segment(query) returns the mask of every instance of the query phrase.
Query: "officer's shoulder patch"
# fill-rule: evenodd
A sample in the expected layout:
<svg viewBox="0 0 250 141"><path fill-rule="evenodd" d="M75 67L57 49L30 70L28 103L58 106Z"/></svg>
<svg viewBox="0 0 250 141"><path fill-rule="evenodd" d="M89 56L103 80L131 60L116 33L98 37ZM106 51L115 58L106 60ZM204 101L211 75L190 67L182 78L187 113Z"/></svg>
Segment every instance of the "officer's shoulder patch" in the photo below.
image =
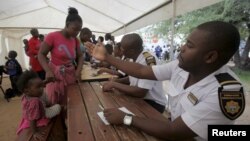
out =
<svg viewBox="0 0 250 141"><path fill-rule="evenodd" d="M145 58L147 65L151 66L156 65L156 61L155 57L148 52L143 52L143 55Z"/></svg>
<svg viewBox="0 0 250 141"><path fill-rule="evenodd" d="M238 118L243 112L245 108L245 100L243 90L241 83L236 80L230 75L227 73L222 73L220 74L215 76L218 82L220 83L221 87L219 87L218 92L218 96L221 110L224 115L231 120L234 120ZM234 87L237 86L239 87Z"/></svg>

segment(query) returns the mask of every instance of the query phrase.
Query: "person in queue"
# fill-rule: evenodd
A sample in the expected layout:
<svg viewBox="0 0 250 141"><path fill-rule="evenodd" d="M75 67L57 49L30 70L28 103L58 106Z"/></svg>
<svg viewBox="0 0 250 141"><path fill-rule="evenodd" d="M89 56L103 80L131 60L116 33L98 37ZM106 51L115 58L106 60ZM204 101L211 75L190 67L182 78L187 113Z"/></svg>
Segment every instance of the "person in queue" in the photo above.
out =
<svg viewBox="0 0 250 141"><path fill-rule="evenodd" d="M66 86L74 83L80 78L83 61L83 56L80 50L80 43L76 37L79 33L82 27L82 20L78 13L77 9L70 7L68 10L68 17L67 15L65 26L63 30L59 31L52 32L47 35L41 46L38 56L39 61L46 72L46 81L53 82L46 85L46 92L48 96L49 100L51 104L56 104L67 105ZM49 51L51 55L51 60L49 63L46 58Z"/></svg>
<svg viewBox="0 0 250 141"><path fill-rule="evenodd" d="M38 53L40 48L41 42L39 39L39 33L37 28L32 28L30 31L30 32L32 36L29 40L28 42L27 55L28 55L30 59L30 63L31 69L37 73L42 80L45 80L45 74L46 76L45 72L38 59Z"/></svg>

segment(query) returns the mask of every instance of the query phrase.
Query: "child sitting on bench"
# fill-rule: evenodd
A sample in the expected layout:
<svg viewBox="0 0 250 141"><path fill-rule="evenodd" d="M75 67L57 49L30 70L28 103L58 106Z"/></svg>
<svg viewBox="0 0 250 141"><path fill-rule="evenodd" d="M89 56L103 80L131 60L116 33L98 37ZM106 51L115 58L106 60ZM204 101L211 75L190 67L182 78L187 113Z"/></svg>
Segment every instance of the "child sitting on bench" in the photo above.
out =
<svg viewBox="0 0 250 141"><path fill-rule="evenodd" d="M48 103L46 99L46 94L44 94L44 88L45 84L39 77L36 72L32 71L25 71L20 77L17 83L18 90L19 89L24 95L22 98L22 119L18 128L17 134L19 135L22 131L24 129L29 128L31 129L33 133L33 137L36 139L42 139L43 137L41 132L39 132L38 127L47 126L50 120L50 118L54 117L59 114L61 110L61 106L58 104L56 104L50 107L45 107Z"/></svg>

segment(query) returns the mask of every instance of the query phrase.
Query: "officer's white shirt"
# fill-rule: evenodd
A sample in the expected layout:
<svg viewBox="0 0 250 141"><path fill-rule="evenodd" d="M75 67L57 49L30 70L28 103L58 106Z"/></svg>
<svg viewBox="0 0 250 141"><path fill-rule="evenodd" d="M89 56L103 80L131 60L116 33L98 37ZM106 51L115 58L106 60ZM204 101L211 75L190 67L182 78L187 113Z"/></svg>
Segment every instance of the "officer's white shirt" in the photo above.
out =
<svg viewBox="0 0 250 141"><path fill-rule="evenodd" d="M223 73L227 72L228 73L235 78L239 80L237 76L226 66L221 67L221 68L195 84L185 89L183 88L188 78L189 73L185 71L178 66L178 60L169 63L152 67L154 74L158 80L170 80L169 89L168 87L169 100L170 104L171 120L173 121L180 116L186 125L198 135L197 140L207 140L208 129L208 125L215 124L234 124L234 120L230 120L224 116L220 109L218 95L218 88L220 85L214 75L216 74ZM190 93L194 94L198 100L198 102L195 106L187 97Z"/></svg>
<svg viewBox="0 0 250 141"><path fill-rule="evenodd" d="M124 71L118 70L118 72L124 76L127 74L123 72ZM123 55L121 59L121 60L126 61L127 58ZM133 62L132 58L131 60L127 60L130 62Z"/></svg>
<svg viewBox="0 0 250 141"><path fill-rule="evenodd" d="M130 86L136 86L144 89L148 89L148 92L144 98L145 99L147 99L155 101L155 102L164 106L166 105L167 101L167 100L162 87L162 83L161 81L157 81L144 79L140 79L130 76L129 75ZM140 55L137 58L135 62L143 65L147 65L145 58L143 55L143 51L144 52L143 50ZM158 64L158 60L155 56L156 62L156 64Z"/></svg>

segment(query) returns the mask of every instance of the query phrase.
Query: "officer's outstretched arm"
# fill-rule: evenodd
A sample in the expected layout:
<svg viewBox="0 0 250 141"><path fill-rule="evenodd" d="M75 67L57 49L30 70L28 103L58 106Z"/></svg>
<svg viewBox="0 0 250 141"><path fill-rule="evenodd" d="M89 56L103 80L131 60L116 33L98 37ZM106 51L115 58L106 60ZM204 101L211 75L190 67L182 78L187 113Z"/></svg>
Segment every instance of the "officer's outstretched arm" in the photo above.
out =
<svg viewBox="0 0 250 141"><path fill-rule="evenodd" d="M154 74L151 66L147 66L132 62L124 61L116 58L110 55L106 55L105 60L106 61L117 68L118 69L129 75L133 76L133 77L145 79L156 80L156 78Z"/></svg>
<svg viewBox="0 0 250 141"><path fill-rule="evenodd" d="M123 61L112 56L108 54L104 46L99 44L100 45L95 45L89 42L88 42L84 44L90 54L95 58L101 61L105 61L116 67L118 69L129 75L139 78L145 79L156 80L156 78L151 67L149 66L143 66L143 65L131 62Z"/></svg>
<svg viewBox="0 0 250 141"><path fill-rule="evenodd" d="M132 121L130 125L131 126L135 127L144 132L155 137L156 137L167 140L189 140L197 136L184 122L180 115L178 118L171 122L170 120L166 119L162 119L160 120L145 118L137 116L132 116ZM115 125L120 125L125 123L123 121L126 114L126 113L123 112L116 108L114 109L105 109L104 111L104 115L108 122Z"/></svg>
<svg viewBox="0 0 250 141"><path fill-rule="evenodd" d="M159 121L152 119L145 119L140 117L134 116L133 117L132 126L133 126L149 134L150 135L160 138L170 140L188 140L193 138L197 136L184 122L181 118L182 117L178 117L175 121L172 122L168 120L164 121Z"/></svg>

